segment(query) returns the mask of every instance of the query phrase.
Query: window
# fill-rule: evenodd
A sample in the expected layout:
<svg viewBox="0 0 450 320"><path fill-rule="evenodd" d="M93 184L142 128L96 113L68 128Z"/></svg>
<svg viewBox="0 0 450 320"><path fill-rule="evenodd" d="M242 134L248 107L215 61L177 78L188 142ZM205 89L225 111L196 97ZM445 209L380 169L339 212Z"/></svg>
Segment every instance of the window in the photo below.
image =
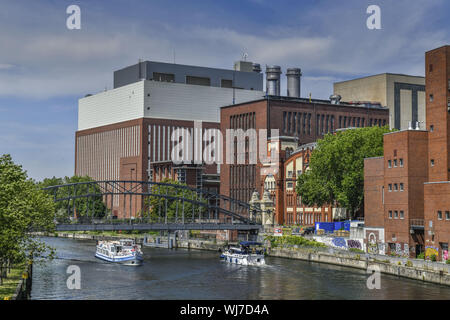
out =
<svg viewBox="0 0 450 320"><path fill-rule="evenodd" d="M400 191L404 191L404 184L402 183L400 183Z"/></svg>
<svg viewBox="0 0 450 320"><path fill-rule="evenodd" d="M389 211L389 219L392 219L392 211Z"/></svg>
<svg viewBox="0 0 450 320"><path fill-rule="evenodd" d="M403 167L403 159L401 159L403 158L399 159L399 163L400 167Z"/></svg>
<svg viewBox="0 0 450 320"><path fill-rule="evenodd" d="M433 132L434 130L434 125L430 125L430 132Z"/></svg>
<svg viewBox="0 0 450 320"><path fill-rule="evenodd" d="M431 94L429 96L429 101L432 102L434 101L434 96L435 95Z"/></svg>
<svg viewBox="0 0 450 320"><path fill-rule="evenodd" d="M396 182L394 185L394 191L398 191L398 185Z"/></svg>
<svg viewBox="0 0 450 320"><path fill-rule="evenodd" d="M445 213L446 217L446 220L450 220L450 211L446 211Z"/></svg>
<svg viewBox="0 0 450 320"><path fill-rule="evenodd" d="M293 187L293 182L287 182L287 187L288 189L292 189Z"/></svg>
<svg viewBox="0 0 450 320"><path fill-rule="evenodd" d="M389 184L388 187L388 191L391 192L392 190L392 184Z"/></svg>
<svg viewBox="0 0 450 320"><path fill-rule="evenodd" d="M404 212L402 209L400 212L400 219L404 219Z"/></svg>
<svg viewBox="0 0 450 320"><path fill-rule="evenodd" d="M175 78L174 74L170 74L164 73L153 72L153 79L154 81L167 82L174 82Z"/></svg>
<svg viewBox="0 0 450 320"><path fill-rule="evenodd" d="M186 84L198 85L209 86L210 86L210 78L202 77L190 76L186 76Z"/></svg>
<svg viewBox="0 0 450 320"><path fill-rule="evenodd" d="M397 167L397 159L394 159L394 167Z"/></svg>
<svg viewBox="0 0 450 320"><path fill-rule="evenodd" d="M300 176L302 174L302 170L297 170L297 176Z"/></svg>
<svg viewBox="0 0 450 320"><path fill-rule="evenodd" d="M430 161L430 165L433 167L435 163L434 164L434 159L431 159Z"/></svg>
<svg viewBox="0 0 450 320"><path fill-rule="evenodd" d="M394 212L394 219L398 219L398 212L396 209Z"/></svg>
<svg viewBox="0 0 450 320"><path fill-rule="evenodd" d="M438 219L441 220L442 220L442 211L438 211Z"/></svg>
<svg viewBox="0 0 450 320"><path fill-rule="evenodd" d="M429 72L432 72L433 70L433 64L429 64Z"/></svg>
<svg viewBox="0 0 450 320"><path fill-rule="evenodd" d="M225 79L221 79L221 87L226 88L232 88L233 86L233 84L232 80Z"/></svg>
<svg viewBox="0 0 450 320"><path fill-rule="evenodd" d="M388 160L388 168L392 168L392 161L390 160Z"/></svg>

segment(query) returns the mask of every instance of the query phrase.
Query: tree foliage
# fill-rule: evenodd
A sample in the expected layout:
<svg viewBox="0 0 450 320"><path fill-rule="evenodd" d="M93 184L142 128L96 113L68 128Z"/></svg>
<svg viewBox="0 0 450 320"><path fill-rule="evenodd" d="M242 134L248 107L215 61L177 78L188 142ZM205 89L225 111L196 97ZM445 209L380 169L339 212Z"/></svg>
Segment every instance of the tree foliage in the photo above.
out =
<svg viewBox="0 0 450 320"><path fill-rule="evenodd" d="M53 197L62 198L68 197L69 195L76 196L82 196L92 194L95 196L73 198L68 200L56 202L56 217L59 223L69 223L69 216L73 216L76 215L78 219L82 219L87 216L97 218L103 218L107 213L107 209L102 197L100 187L95 184L89 184L85 183L56 189L56 194L54 189L45 190L47 193ZM93 182L95 180L88 176L75 176L70 177L58 178L57 177L47 178L38 184L41 188L87 182Z"/></svg>
<svg viewBox="0 0 450 320"><path fill-rule="evenodd" d="M29 232L36 231L52 232L54 229L54 211L55 209L53 199L47 194L32 180L27 178L27 174L20 165L16 165L9 154L0 156L0 260L7 260L15 262L19 262L33 254L33 257L38 257L54 251Z"/></svg>
<svg viewBox="0 0 450 320"><path fill-rule="evenodd" d="M373 126L346 130L335 134L326 134L323 139L318 141L316 149L312 152L310 160L309 169L303 174L298 177L296 189L297 193L302 197L302 202L310 206L314 205L321 206L327 204L335 204L348 209L352 216L360 209L363 202L364 188L364 158L382 156L383 154L383 135L391 130L386 126L384 127Z"/></svg>
<svg viewBox="0 0 450 320"><path fill-rule="evenodd" d="M206 204L206 199L201 199L198 193L188 188L180 188L178 187L187 185L167 178L161 181L163 183L171 184L168 186L153 185L149 192L155 195L153 195L148 197L145 202L146 211L142 213L142 217L149 219L153 222L164 222L165 216L165 209L167 204L167 222L175 222L176 218L181 222L183 209L185 221L189 221L199 216L206 211L205 206L186 201L165 198L157 195L167 195L170 197L193 200Z"/></svg>

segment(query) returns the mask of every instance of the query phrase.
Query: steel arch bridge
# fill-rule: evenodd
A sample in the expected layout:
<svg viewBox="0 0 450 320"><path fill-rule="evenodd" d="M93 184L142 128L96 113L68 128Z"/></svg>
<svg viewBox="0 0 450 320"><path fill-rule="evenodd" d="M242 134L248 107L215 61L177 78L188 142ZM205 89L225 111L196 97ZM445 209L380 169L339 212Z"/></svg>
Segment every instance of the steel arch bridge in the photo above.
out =
<svg viewBox="0 0 450 320"><path fill-rule="evenodd" d="M260 213L260 208L251 208L249 204L229 197L205 190L197 189L182 185L158 182L123 180L107 180L101 181L82 182L48 187L43 190L52 195L56 204L55 221L57 231L126 230L166 230L170 231L181 230L236 230L257 231L262 227L257 217ZM120 217L114 216L113 212L118 210L122 213Z"/></svg>

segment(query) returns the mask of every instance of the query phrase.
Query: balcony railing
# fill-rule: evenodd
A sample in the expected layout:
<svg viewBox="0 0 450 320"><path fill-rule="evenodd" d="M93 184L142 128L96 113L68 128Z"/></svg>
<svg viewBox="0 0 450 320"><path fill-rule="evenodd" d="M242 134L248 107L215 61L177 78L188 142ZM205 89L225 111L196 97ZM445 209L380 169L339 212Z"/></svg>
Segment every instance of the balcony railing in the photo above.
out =
<svg viewBox="0 0 450 320"><path fill-rule="evenodd" d="M424 230L424 223L425 225L424 219L410 219L410 228L413 230Z"/></svg>

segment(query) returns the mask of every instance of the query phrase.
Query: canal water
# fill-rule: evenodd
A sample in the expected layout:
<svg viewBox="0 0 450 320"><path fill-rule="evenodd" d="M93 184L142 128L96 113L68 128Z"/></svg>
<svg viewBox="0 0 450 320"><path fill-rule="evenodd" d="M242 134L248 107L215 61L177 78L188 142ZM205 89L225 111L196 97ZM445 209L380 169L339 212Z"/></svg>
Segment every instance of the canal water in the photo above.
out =
<svg viewBox="0 0 450 320"><path fill-rule="evenodd" d="M57 258L51 261L34 265L31 299L238 299L390 299L450 299L450 287L430 284L389 275L381 274L381 289L369 290L366 285L368 274L363 270L295 260L267 257L265 266L242 266L220 262L218 252L202 251L181 249L173 250L154 248L143 248L145 263L138 267L123 266L104 262L94 257L96 243L92 241L57 238L44 238L45 242L57 249ZM81 290L68 289L66 282L69 276L66 269L72 265L78 266L81 271Z"/></svg>

